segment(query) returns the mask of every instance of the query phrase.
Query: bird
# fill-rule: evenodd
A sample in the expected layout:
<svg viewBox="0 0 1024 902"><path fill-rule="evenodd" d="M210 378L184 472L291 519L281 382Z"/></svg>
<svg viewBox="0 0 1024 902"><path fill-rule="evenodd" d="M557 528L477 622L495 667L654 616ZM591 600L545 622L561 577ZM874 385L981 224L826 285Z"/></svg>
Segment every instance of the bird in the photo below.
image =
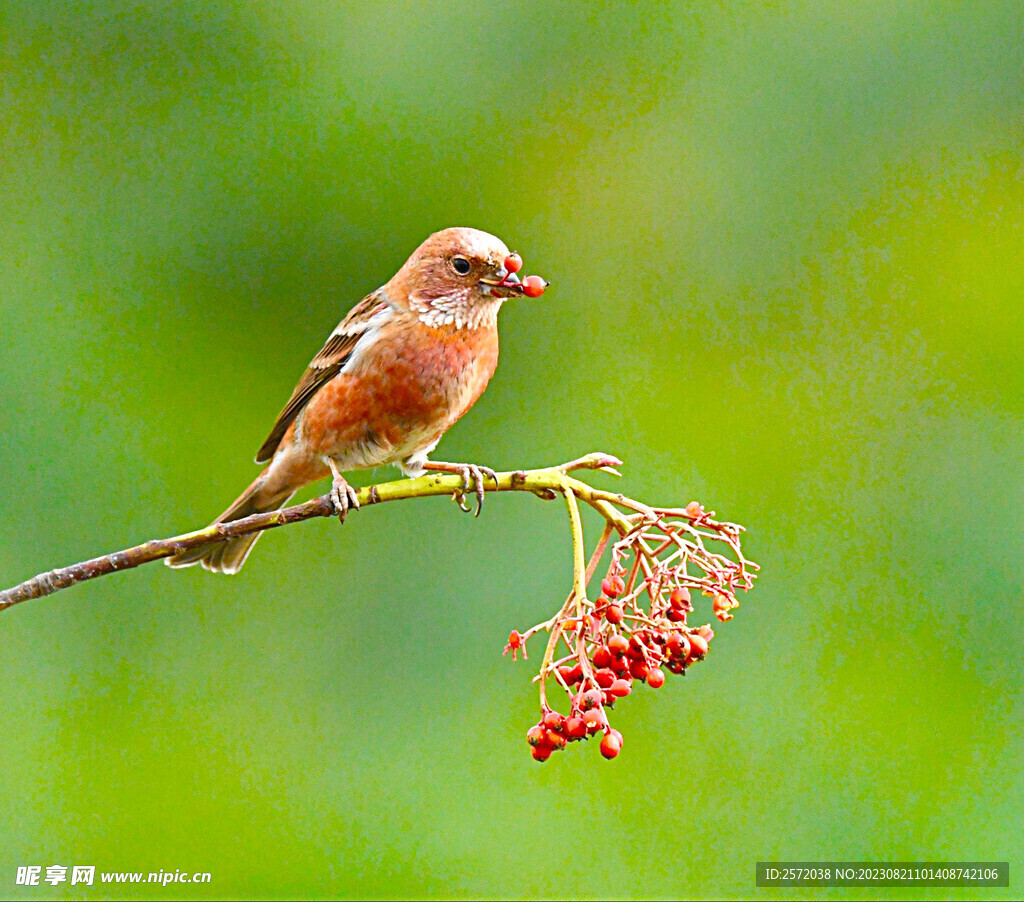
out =
<svg viewBox="0 0 1024 902"><path fill-rule="evenodd" d="M508 298L540 295L548 283L537 276L517 277L523 260L494 235L473 228L455 227L430 234L389 281L357 303L341 321L308 366L255 457L266 468L214 523L221 524L284 507L299 489L330 474L332 478L330 497L343 523L349 510L359 506L357 493L342 473L393 464L406 476L415 477L431 471L461 474L465 491L475 488L479 515L485 478L498 479L489 467L429 460L443 435L473 406L490 381L498 362L498 312ZM196 546L165 560L175 568L200 564L210 572L238 573L262 532ZM455 496L464 507L462 492Z"/></svg>

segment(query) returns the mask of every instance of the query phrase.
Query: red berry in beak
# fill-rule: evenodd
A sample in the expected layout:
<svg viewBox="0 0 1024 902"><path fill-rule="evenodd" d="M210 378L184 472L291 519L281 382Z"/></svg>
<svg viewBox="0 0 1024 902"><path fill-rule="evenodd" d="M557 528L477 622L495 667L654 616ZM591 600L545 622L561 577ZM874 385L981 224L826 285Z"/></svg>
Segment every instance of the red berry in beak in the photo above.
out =
<svg viewBox="0 0 1024 902"><path fill-rule="evenodd" d="M531 275L526 277L521 281L523 292L527 297L534 298L541 296L544 292L548 284L541 276Z"/></svg>
<svg viewBox="0 0 1024 902"><path fill-rule="evenodd" d="M523 263L521 256L517 253L512 253L504 259L503 265L509 274L517 273L521 270Z"/></svg>

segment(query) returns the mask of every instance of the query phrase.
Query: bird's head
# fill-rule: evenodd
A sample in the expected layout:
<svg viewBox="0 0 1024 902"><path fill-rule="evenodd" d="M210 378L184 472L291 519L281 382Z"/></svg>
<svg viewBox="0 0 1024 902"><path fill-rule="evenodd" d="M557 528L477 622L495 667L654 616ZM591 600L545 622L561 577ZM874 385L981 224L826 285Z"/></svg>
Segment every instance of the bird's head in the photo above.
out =
<svg viewBox="0 0 1024 902"><path fill-rule="evenodd" d="M493 323L501 304L508 298L539 293L522 283L516 273L522 260L511 254L505 244L495 236L475 229L458 227L436 232L420 245L386 287L387 295L398 303L405 304L427 324L433 326L452 325L471 328ZM527 277L535 280L541 292L546 284L540 277Z"/></svg>

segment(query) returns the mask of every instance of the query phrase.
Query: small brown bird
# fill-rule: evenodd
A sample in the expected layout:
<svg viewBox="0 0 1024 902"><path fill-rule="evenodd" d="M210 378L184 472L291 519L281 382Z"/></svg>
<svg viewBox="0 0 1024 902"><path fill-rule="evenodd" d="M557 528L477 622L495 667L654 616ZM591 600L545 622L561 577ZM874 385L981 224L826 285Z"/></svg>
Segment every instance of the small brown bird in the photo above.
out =
<svg viewBox="0 0 1024 902"><path fill-rule="evenodd" d="M479 512L485 474L495 480L494 471L479 466L431 461L427 458L447 430L477 401L495 371L498 357L497 314L503 302L510 297L541 294L547 282L533 275L520 282L516 274L523 262L495 236L471 228L452 228L432 234L412 255L391 280L358 303L341 322L307 368L255 459L270 464L215 522L221 523L284 507L297 490L332 473L332 496L342 518L351 506L358 507L357 495L341 472L395 463L405 475L413 477L431 471L461 473L468 491L475 482ZM261 533L197 547L167 559L168 566L182 567L200 563L212 572L235 573L240 569Z"/></svg>

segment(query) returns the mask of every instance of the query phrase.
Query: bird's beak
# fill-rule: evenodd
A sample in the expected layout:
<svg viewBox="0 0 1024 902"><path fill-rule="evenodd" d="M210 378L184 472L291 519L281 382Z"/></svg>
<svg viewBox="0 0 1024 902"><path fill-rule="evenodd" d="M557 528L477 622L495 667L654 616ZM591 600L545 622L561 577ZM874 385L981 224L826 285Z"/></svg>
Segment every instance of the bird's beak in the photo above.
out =
<svg viewBox="0 0 1024 902"><path fill-rule="evenodd" d="M484 287L484 293L499 297L506 298L523 296L523 289L517 274L509 272L503 267L498 270L493 278L486 278L479 280Z"/></svg>

